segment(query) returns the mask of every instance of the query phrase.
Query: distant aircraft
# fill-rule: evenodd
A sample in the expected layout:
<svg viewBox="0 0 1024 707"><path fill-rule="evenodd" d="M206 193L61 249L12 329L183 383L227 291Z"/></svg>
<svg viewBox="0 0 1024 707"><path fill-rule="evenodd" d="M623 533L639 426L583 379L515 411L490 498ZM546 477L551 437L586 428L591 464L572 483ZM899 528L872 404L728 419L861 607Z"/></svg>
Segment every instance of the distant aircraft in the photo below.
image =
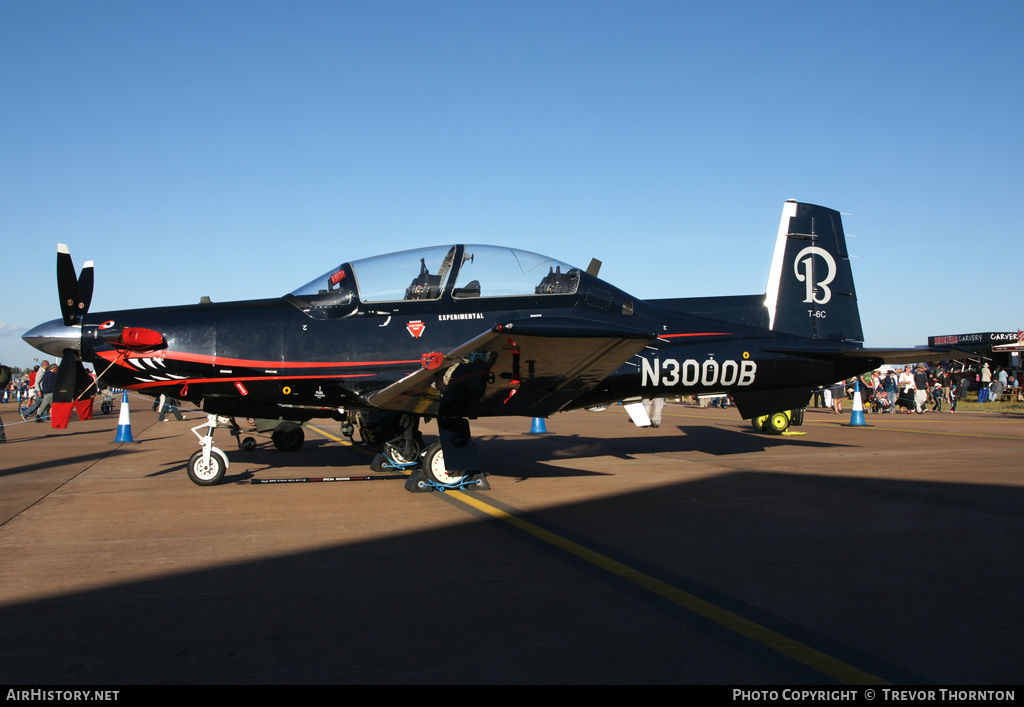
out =
<svg viewBox="0 0 1024 707"><path fill-rule="evenodd" d="M91 261L77 278L67 247L58 246L57 275L63 317L34 328L23 337L32 346L61 358L54 404L54 426L66 425L70 404L89 381L81 361L93 362L102 381L114 387L190 401L211 415L277 420L280 446L291 448L303 440L297 422L327 418L369 426L367 413L389 413L393 436L384 447L387 464L418 468L408 489L487 487L468 420L489 416L546 417L558 412L663 396L719 393L731 395L744 419L754 418L757 427L779 433L799 421L813 389L891 363L935 359L949 349L864 349L856 295L839 212L789 200L784 206L766 291L757 295L641 300L597 278L598 260L585 270L528 251L484 245L444 245L342 263L281 298L88 313L94 279ZM225 454L212 445L213 420L207 437L188 463L189 478L202 486L220 482L229 463ZM425 447L418 428L422 418L437 419L440 440Z"/></svg>

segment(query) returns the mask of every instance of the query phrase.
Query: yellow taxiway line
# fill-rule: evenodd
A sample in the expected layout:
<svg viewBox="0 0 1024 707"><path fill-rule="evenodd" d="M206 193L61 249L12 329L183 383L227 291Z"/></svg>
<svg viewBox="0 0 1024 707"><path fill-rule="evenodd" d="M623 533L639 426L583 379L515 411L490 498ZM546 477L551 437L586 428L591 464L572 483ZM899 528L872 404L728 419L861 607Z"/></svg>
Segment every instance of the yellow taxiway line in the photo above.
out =
<svg viewBox="0 0 1024 707"><path fill-rule="evenodd" d="M816 671L845 684L890 684L883 679L694 595L589 548L536 525L514 514L495 507L478 496L455 490L445 492L446 496L456 500L490 517L508 524L533 537L549 544L615 576L783 655ZM348 446L367 451L312 425L307 426L327 438Z"/></svg>

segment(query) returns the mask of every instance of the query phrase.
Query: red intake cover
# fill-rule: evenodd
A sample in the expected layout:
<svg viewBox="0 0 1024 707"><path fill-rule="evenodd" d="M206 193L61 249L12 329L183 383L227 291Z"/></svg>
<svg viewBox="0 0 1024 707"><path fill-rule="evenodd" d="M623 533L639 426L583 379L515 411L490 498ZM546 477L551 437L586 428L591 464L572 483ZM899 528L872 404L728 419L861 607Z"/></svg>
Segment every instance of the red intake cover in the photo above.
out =
<svg viewBox="0 0 1024 707"><path fill-rule="evenodd" d="M123 329L118 344L127 348L136 349L144 349L155 348L163 343L162 335L155 331L148 329L136 327L131 327Z"/></svg>

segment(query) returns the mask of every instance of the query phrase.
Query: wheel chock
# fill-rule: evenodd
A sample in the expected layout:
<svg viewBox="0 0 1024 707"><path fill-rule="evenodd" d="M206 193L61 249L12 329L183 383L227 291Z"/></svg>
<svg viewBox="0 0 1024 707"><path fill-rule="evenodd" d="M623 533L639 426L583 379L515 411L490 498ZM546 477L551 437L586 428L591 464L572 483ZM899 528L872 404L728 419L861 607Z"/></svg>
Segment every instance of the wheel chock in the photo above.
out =
<svg viewBox="0 0 1024 707"><path fill-rule="evenodd" d="M486 474L482 472L476 472L465 477L460 482L453 484L442 484L429 480L421 469L416 469L410 475L405 484L406 490L413 493L420 493L431 492L436 490L442 492L455 490L464 491L483 491L492 489L486 478Z"/></svg>

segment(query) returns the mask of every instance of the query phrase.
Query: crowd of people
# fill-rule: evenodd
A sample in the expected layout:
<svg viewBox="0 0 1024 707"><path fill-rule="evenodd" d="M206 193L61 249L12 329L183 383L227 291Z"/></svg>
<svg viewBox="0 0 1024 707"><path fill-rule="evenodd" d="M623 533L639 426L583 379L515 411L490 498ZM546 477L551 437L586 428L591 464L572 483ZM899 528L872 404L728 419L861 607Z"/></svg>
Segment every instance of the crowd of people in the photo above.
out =
<svg viewBox="0 0 1024 707"><path fill-rule="evenodd" d="M822 387L814 392L813 406L830 408L836 413L842 413L843 402L849 397L860 394L864 412L922 414L928 411L942 412L945 405L950 412L956 413L958 401L963 399L972 391L977 391L979 403L999 401L1008 390L1015 400L1024 401L1024 372L1014 373L1000 366L993 371L987 362L978 369L957 370L953 367L931 367L921 364L877 371L837 383L830 387Z"/></svg>
<svg viewBox="0 0 1024 707"><path fill-rule="evenodd" d="M7 393L7 398L20 401L25 404L19 404L19 414L22 420L26 420L34 416L37 422L41 423L49 419L49 414L53 399L53 394L56 384L56 368L51 366L48 360L43 360L30 371L27 378L9 379L4 387Z"/></svg>

